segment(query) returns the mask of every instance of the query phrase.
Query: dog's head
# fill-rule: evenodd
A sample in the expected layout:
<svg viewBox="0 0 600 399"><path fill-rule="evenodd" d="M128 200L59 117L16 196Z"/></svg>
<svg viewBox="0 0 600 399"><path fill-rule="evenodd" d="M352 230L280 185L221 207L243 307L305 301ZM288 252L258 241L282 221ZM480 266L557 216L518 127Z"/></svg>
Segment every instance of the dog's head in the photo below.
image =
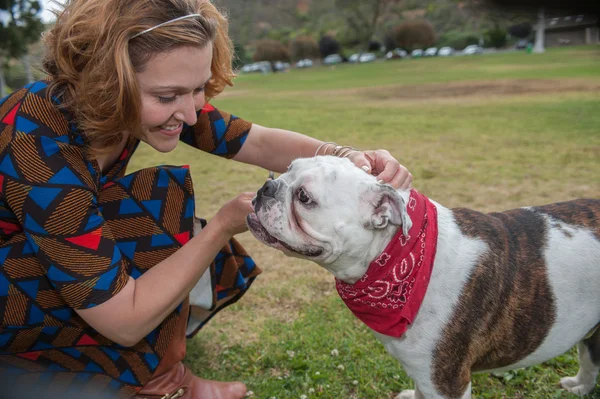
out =
<svg viewBox="0 0 600 399"><path fill-rule="evenodd" d="M406 211L406 200L410 192L395 191L391 186L378 183L375 177L366 173L347 159L327 156L295 160L284 174L273 180L268 180L258 192L253 202L255 213L248 216L247 221L250 230L258 240L289 255L308 259L320 264L341 280L353 282L363 275L372 259L379 254L400 226L406 234L412 225Z"/></svg>

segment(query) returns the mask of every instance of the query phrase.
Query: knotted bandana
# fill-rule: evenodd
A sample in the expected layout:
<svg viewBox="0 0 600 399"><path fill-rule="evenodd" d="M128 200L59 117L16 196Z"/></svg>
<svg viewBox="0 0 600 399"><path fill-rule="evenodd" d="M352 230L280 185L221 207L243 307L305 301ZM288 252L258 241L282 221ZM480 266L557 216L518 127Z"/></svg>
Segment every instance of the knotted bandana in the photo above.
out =
<svg viewBox="0 0 600 399"><path fill-rule="evenodd" d="M389 336L400 337L414 320L421 305L430 279L437 246L437 209L427 198L413 189L407 205L407 212L413 223L406 238L403 234L401 228L384 250L370 265L364 276L354 284L348 284L336 279L336 287L341 298L354 315L375 331Z"/></svg>

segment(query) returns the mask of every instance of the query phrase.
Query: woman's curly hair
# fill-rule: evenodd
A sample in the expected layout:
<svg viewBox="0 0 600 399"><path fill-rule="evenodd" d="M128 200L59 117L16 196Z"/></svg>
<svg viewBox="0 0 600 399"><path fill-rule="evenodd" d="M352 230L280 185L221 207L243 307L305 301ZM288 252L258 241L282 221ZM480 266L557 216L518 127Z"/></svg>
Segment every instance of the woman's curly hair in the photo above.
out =
<svg viewBox="0 0 600 399"><path fill-rule="evenodd" d="M60 98L60 107L74 116L77 126L93 146L89 148L91 156L111 153L122 140L126 131L138 137L140 127L141 99L135 73L143 71L148 62L159 53L172 50L182 46L196 46L201 48L213 42L212 76L205 88L207 100L217 95L236 77L231 68L233 48L228 32L227 18L208 0L70 0L58 14L56 24L45 36L46 52L42 66L51 78L49 94ZM196 13L202 15L170 23L134 38L136 34L175 18Z"/></svg>

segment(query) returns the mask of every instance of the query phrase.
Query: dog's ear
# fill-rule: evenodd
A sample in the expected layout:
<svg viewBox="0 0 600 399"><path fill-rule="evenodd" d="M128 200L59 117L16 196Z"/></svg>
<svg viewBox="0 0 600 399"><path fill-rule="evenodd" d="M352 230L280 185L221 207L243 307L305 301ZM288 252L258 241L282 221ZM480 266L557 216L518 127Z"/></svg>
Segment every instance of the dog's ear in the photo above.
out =
<svg viewBox="0 0 600 399"><path fill-rule="evenodd" d="M372 193L367 194L365 199L369 202L370 219L367 224L374 229L384 229L390 224L398 226L402 226L404 237L408 236L408 232L412 226L412 222L407 213L405 201L400 194L389 185L382 184L378 184Z"/></svg>

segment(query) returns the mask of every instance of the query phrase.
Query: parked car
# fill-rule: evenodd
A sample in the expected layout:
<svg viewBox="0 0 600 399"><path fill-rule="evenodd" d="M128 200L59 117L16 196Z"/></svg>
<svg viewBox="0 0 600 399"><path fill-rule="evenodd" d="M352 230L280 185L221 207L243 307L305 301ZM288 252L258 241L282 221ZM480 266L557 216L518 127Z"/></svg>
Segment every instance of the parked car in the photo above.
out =
<svg viewBox="0 0 600 399"><path fill-rule="evenodd" d="M290 64L286 62L276 61L273 66L275 71L279 72L283 72L289 70L290 68Z"/></svg>
<svg viewBox="0 0 600 399"><path fill-rule="evenodd" d="M351 55L348 60L351 63L363 63L370 62L376 60L376 58L375 54L371 53L356 53L352 55Z"/></svg>
<svg viewBox="0 0 600 399"><path fill-rule="evenodd" d="M295 64L296 68L308 68L313 66L313 61L310 59L304 59L300 60Z"/></svg>
<svg viewBox="0 0 600 399"><path fill-rule="evenodd" d="M421 49L414 49L411 53L411 57L415 58L422 57L423 55L423 50Z"/></svg>
<svg viewBox="0 0 600 399"><path fill-rule="evenodd" d="M386 60L396 59L400 59L405 58L409 55L408 54L405 50L398 48L395 49L387 52L385 56Z"/></svg>
<svg viewBox="0 0 600 399"><path fill-rule="evenodd" d="M244 65L241 70L244 73L250 73L257 72L265 74L268 73L272 72L272 67L270 62L266 61L260 61L262 62L257 62L250 64Z"/></svg>
<svg viewBox="0 0 600 399"><path fill-rule="evenodd" d="M446 46L441 48L440 48L437 53L438 56L450 56L454 54L454 50L452 47Z"/></svg>
<svg viewBox="0 0 600 399"><path fill-rule="evenodd" d="M526 39L521 39L516 42L515 47L517 49L526 49L529 43L530 42Z"/></svg>
<svg viewBox="0 0 600 399"><path fill-rule="evenodd" d="M469 45L463 50L463 54L467 55L480 54L484 51L483 50L481 46L477 45Z"/></svg>
<svg viewBox="0 0 600 399"><path fill-rule="evenodd" d="M424 51L423 56L427 57L431 56L435 56L437 54L438 50L436 47L432 47L428 48Z"/></svg>
<svg viewBox="0 0 600 399"><path fill-rule="evenodd" d="M326 65L334 65L343 62L343 59L341 55L337 54L330 54L323 59L323 64Z"/></svg>
<svg viewBox="0 0 600 399"><path fill-rule="evenodd" d="M376 56L374 53L361 53L359 57L359 62L362 63L370 62L375 61L377 57Z"/></svg>
<svg viewBox="0 0 600 399"><path fill-rule="evenodd" d="M241 72L243 73L247 73L254 72L254 64L246 64L241 68Z"/></svg>

